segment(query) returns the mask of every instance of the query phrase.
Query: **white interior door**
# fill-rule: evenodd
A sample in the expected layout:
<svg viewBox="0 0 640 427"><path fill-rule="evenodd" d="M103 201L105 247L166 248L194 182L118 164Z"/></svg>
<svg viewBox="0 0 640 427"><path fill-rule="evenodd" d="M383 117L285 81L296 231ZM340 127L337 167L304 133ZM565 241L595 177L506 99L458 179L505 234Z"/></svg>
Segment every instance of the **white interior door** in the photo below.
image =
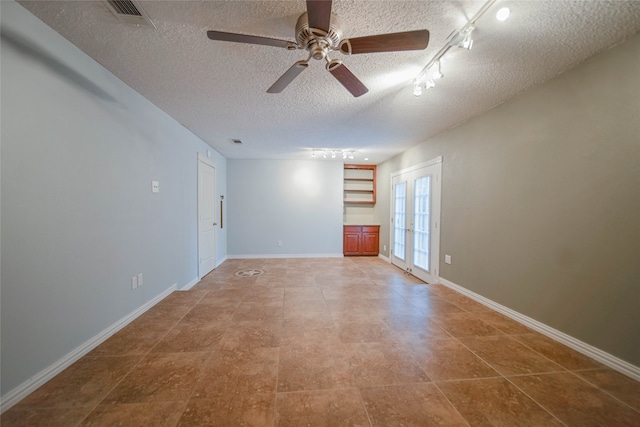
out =
<svg viewBox="0 0 640 427"><path fill-rule="evenodd" d="M215 165L206 158L199 156L198 159L198 260L198 272L199 278L203 277L216 267L216 255L215 244L217 223L216 218L215 187Z"/></svg>
<svg viewBox="0 0 640 427"><path fill-rule="evenodd" d="M391 259L393 264L403 269L428 283L434 283L438 282L439 258L439 242L441 181L442 159L438 158L430 162L398 172L392 175L391 182L392 191L391 198L392 202Z"/></svg>

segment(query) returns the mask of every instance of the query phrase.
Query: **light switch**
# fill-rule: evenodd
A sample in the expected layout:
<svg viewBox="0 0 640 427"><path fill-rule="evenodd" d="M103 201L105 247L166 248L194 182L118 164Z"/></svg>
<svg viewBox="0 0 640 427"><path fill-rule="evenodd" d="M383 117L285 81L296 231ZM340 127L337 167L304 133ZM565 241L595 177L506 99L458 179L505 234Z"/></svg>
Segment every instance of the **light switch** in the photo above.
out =
<svg viewBox="0 0 640 427"><path fill-rule="evenodd" d="M445 262L446 264L450 264L452 263L451 256L452 255L445 255Z"/></svg>
<svg viewBox="0 0 640 427"><path fill-rule="evenodd" d="M152 181L152 192L155 193L159 193L159 182L157 181Z"/></svg>

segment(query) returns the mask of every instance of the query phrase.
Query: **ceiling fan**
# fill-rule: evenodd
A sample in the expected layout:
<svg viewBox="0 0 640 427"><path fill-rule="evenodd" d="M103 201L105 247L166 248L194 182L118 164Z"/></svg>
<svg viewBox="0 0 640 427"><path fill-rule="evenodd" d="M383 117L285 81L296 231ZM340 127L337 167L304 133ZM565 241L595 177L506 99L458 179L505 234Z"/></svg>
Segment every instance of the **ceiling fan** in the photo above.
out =
<svg viewBox="0 0 640 427"><path fill-rule="evenodd" d="M429 39L429 30L421 30L384 34L347 39L343 39L340 20L336 15L331 13L332 0L306 0L307 11L298 18L295 30L295 36L296 42L285 40L249 35L216 31L208 31L207 35L210 40L236 42L281 47L289 50L304 49L309 52L308 59L295 62L266 92L271 93L280 93L303 71L307 68L311 59L326 60L326 68L354 97L358 97L368 92L366 87L340 60L329 58L329 52L338 51L348 55L355 54L415 50L421 50L427 47Z"/></svg>

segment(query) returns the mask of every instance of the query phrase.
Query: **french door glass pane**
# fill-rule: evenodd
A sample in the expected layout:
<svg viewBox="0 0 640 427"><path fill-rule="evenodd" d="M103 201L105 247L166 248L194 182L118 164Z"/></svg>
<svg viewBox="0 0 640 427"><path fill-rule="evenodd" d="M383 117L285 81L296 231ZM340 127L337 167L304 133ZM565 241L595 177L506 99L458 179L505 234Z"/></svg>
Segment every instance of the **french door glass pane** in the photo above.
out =
<svg viewBox="0 0 640 427"><path fill-rule="evenodd" d="M419 178L414 181L414 239L413 264L429 272L430 250L430 176L425 176Z"/></svg>
<svg viewBox="0 0 640 427"><path fill-rule="evenodd" d="M406 210L406 182L401 182L394 185L394 248L393 255L398 258L404 260L406 260L405 247Z"/></svg>

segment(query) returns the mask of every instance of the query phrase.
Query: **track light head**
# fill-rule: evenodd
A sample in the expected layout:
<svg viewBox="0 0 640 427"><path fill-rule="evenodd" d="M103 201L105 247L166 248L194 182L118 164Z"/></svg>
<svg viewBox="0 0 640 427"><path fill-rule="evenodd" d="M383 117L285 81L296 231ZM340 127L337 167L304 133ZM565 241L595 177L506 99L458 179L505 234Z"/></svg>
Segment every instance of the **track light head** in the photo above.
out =
<svg viewBox="0 0 640 427"><path fill-rule="evenodd" d="M471 34L475 28L473 26L469 26L465 31L463 40L458 44L458 47L464 49L471 50L473 45L473 39Z"/></svg>
<svg viewBox="0 0 640 427"><path fill-rule="evenodd" d="M440 79L444 77L444 76L441 71L441 62L439 61L436 62L437 66L437 70L433 73L433 78L436 79Z"/></svg>

